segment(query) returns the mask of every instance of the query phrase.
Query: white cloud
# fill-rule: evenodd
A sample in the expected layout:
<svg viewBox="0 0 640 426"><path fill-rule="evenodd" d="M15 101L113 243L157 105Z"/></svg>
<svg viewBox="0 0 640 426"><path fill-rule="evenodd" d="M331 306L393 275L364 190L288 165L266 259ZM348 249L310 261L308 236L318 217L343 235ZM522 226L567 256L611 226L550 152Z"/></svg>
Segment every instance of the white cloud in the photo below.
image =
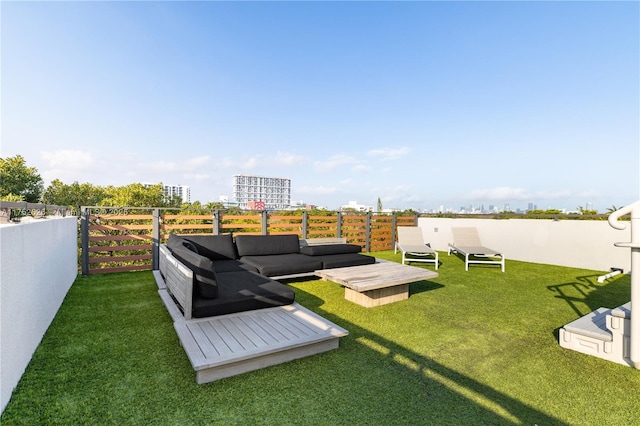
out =
<svg viewBox="0 0 640 426"><path fill-rule="evenodd" d="M376 157L380 157L381 161L395 160L405 156L411 151L408 147L402 147L400 148L386 148L374 149L367 152L367 155Z"/></svg>
<svg viewBox="0 0 640 426"><path fill-rule="evenodd" d="M91 168L94 165L95 161L91 153L85 151L75 150L57 150L52 152L44 151L40 153L43 159L48 162L48 167L53 169L72 170L83 170Z"/></svg>
<svg viewBox="0 0 640 426"><path fill-rule="evenodd" d="M196 174L192 173L188 173L184 175L185 179L190 180L197 180L199 181L208 179L210 177L208 174L204 173Z"/></svg>
<svg viewBox="0 0 640 426"><path fill-rule="evenodd" d="M330 171L340 167L351 165L355 165L361 162L354 157L344 154L337 154L324 161L315 161L314 166L317 171Z"/></svg>
<svg viewBox="0 0 640 426"><path fill-rule="evenodd" d="M356 164L356 165L352 167L352 171L359 173L368 172L372 169L370 167L364 164Z"/></svg>
<svg viewBox="0 0 640 426"><path fill-rule="evenodd" d="M282 165L289 165L291 166L305 164L308 160L308 158L304 156L296 154L283 152L278 152L274 159L274 163Z"/></svg>
<svg viewBox="0 0 640 426"><path fill-rule="evenodd" d="M209 162L210 158L209 156L200 156L182 160L170 161L164 161L166 160L142 163L141 166L147 169L164 173L179 172L188 172L193 171L193 169L206 166Z"/></svg>

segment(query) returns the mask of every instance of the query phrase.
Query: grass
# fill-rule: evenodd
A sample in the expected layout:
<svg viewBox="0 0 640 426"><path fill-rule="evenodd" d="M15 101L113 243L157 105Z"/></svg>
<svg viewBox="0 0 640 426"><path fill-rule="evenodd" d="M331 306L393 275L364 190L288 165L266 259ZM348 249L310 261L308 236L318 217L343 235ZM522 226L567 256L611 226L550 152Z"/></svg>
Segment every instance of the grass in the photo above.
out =
<svg viewBox="0 0 640 426"><path fill-rule="evenodd" d="M556 341L559 327L601 306L614 307L630 300L630 280L627 275L599 285L596 271L510 261L504 274L496 267L476 266L466 273L462 259L444 254L438 279L411 284L409 300L368 309L344 300L344 290L339 285L314 279L288 282L295 289L297 301L350 331L337 350L199 386L195 383L195 375L178 341L169 316L159 298L152 273L142 272L78 277L1 417L1 425L139 424L143 425L254 424L298 424L347 425L394 424L467 425L506 424L571 425L596 424L619 425L640 424L637 411L640 404L640 371L561 348ZM376 257L399 261L400 255L380 251Z"/></svg>

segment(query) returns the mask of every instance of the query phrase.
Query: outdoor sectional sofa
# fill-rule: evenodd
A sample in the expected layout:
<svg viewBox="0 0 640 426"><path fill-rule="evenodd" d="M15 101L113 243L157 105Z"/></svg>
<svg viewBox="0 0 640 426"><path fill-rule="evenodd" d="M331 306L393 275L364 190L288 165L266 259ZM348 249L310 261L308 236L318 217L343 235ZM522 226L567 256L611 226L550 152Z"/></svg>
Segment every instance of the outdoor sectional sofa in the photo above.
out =
<svg viewBox="0 0 640 426"><path fill-rule="evenodd" d="M200 318L292 304L296 298L292 289L273 279L312 275L317 270L375 263L375 257L360 254L361 247L354 244L301 245L298 235L239 235L233 239L231 234L203 236L179 236L171 233L166 245L172 257L192 272L193 278L191 293L191 303L179 294L185 291L170 288L172 295L179 298L178 303L186 318L192 317ZM166 262L168 254L163 250L160 263Z"/></svg>
<svg viewBox="0 0 640 426"><path fill-rule="evenodd" d="M324 240L330 240L331 244L309 245L309 241L299 240L298 235L256 236L237 236L234 241L231 235L185 236L170 235L166 245L160 245L159 270L154 271L160 297L171 315L179 339L196 373L196 382L201 384L339 348L339 338L348 335L348 331L295 302L295 295L292 289L273 278L279 278L309 275L320 269L376 263L376 258L360 254L361 247L345 243L342 239L315 239L314 244Z"/></svg>

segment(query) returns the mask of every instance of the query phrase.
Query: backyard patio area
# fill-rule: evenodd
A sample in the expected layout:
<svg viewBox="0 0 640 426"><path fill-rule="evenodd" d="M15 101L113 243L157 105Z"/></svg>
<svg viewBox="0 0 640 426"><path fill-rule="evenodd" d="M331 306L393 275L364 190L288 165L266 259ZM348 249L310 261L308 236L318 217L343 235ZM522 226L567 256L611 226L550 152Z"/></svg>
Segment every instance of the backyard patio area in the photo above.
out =
<svg viewBox="0 0 640 426"><path fill-rule="evenodd" d="M296 301L349 331L340 341L340 349L202 385L196 385L192 368L178 340L170 316L160 300L152 271L78 277L29 365L0 420L3 425L24 424L363 424L597 424L620 425L638 424L640 371L559 347L558 328L600 306L615 307L630 300L630 277L623 274L601 284L596 279L603 272L507 260L506 273L493 266L476 266L466 273L461 258L440 253L439 277L411 284L409 300L368 309L345 300L343 286L318 279L299 279L286 282L296 291ZM388 251L372 253L378 258L399 262L402 255Z"/></svg>

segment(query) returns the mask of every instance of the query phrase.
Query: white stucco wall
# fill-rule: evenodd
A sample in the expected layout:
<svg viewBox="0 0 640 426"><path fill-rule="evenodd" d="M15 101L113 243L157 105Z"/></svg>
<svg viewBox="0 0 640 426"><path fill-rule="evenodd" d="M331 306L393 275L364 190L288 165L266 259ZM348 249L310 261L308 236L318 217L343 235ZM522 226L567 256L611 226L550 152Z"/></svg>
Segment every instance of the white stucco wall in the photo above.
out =
<svg viewBox="0 0 640 426"><path fill-rule="evenodd" d="M13 391L41 340L56 314L77 275L77 218L73 217L60 218L39 219L24 223L0 225L0 411L4 411Z"/></svg>
<svg viewBox="0 0 640 426"><path fill-rule="evenodd" d="M537 263L558 265L603 271L607 271L612 267L623 268L625 273L630 271L630 249L614 247L614 242L629 242L631 237L630 225L623 231L612 228L607 221L569 220L549 220L515 219L503 220L475 219L419 218L418 225L422 228L425 238L435 250L448 251L448 243L453 242L451 227L476 227L484 246L503 252L507 260L511 259Z"/></svg>

